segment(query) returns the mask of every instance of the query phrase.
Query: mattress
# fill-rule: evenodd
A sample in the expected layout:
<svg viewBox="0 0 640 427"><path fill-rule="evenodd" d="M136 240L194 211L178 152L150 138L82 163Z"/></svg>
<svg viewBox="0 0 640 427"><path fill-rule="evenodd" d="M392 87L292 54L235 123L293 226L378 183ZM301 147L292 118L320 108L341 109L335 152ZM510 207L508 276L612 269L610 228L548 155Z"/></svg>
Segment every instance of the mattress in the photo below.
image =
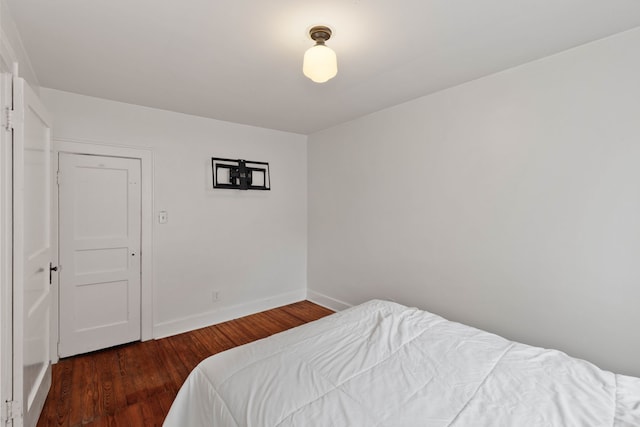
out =
<svg viewBox="0 0 640 427"><path fill-rule="evenodd" d="M213 356L200 363L191 373L179 392L165 421L165 427L206 426L368 426L591 426L640 427L640 379L603 371L591 363L570 357L562 352L520 344L490 333L444 319L431 313L385 301L374 300L316 321Z"/></svg>

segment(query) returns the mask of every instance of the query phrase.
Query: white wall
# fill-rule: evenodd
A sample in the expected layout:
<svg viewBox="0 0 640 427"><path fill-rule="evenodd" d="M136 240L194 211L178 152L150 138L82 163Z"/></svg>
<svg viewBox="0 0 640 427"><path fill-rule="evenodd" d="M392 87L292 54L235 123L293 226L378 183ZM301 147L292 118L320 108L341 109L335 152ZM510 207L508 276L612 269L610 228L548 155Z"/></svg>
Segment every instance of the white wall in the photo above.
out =
<svg viewBox="0 0 640 427"><path fill-rule="evenodd" d="M309 136L309 292L319 298L330 297L353 305L372 298L386 298L424 309L531 344L558 348L616 371L640 376L640 104L640 28L388 109Z"/></svg>
<svg viewBox="0 0 640 427"><path fill-rule="evenodd" d="M23 45L20 34L16 26L6 1L0 0L0 62L3 68L11 70L14 62L18 64L19 72L19 76L25 79L37 93L39 89L39 83L36 75L32 67L28 54Z"/></svg>
<svg viewBox="0 0 640 427"><path fill-rule="evenodd" d="M154 310L155 335L160 336L201 326L267 308L303 299L306 295L307 199L306 136L247 126L121 103L42 88L41 96L54 117L54 140L80 140L153 149L154 167ZM211 157L239 158L270 162L272 191L212 190L211 185ZM168 211L168 224L157 224L157 213L162 210ZM213 303L212 290L220 290L220 302Z"/></svg>

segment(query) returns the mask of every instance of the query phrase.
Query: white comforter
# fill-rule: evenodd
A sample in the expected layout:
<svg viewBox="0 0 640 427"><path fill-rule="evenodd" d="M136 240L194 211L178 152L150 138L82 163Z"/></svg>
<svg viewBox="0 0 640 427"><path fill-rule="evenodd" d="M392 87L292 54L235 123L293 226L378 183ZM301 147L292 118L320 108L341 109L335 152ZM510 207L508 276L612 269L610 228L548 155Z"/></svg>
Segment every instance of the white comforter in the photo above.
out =
<svg viewBox="0 0 640 427"><path fill-rule="evenodd" d="M561 352L516 343L486 332L446 320L434 314L384 301L371 301L364 304L294 329L210 357L194 369L181 389L165 421L165 427L208 426L224 427L243 426L511 426L517 427L550 426L640 427L640 378L627 377L601 370L590 363L572 358Z"/></svg>

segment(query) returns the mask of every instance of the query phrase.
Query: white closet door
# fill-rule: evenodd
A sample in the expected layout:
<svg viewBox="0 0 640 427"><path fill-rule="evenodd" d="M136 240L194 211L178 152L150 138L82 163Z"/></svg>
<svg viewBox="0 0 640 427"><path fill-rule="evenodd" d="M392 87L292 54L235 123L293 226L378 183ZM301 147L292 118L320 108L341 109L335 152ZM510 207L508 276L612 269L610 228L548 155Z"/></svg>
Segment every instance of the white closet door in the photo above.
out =
<svg viewBox="0 0 640 427"><path fill-rule="evenodd" d="M141 205L140 160L134 159L61 153L59 159L59 262L61 266L59 279L60 297L59 306L60 332L59 355L64 357L138 340L141 336L140 306L141 300L141 264L140 260L141 228Z"/></svg>
<svg viewBox="0 0 640 427"><path fill-rule="evenodd" d="M13 299L13 343L14 357L13 361L14 391L13 399L21 404L23 417L14 419L14 426L35 426L37 422L51 383L50 359L50 319L51 311L50 268L51 253L50 202L51 187L50 138L51 120L37 96L21 78L15 78L13 84L14 99L13 150L14 239L13 244L14 256Z"/></svg>

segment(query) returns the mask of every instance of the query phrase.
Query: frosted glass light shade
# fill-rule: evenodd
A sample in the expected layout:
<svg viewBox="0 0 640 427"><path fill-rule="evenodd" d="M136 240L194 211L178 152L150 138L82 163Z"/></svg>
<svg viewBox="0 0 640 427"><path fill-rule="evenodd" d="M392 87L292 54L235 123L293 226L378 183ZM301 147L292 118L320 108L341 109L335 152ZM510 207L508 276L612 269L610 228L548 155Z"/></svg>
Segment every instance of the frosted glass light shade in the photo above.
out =
<svg viewBox="0 0 640 427"><path fill-rule="evenodd" d="M303 74L316 83L323 83L337 75L337 58L335 52L330 48L322 44L317 44L305 51L303 63Z"/></svg>

